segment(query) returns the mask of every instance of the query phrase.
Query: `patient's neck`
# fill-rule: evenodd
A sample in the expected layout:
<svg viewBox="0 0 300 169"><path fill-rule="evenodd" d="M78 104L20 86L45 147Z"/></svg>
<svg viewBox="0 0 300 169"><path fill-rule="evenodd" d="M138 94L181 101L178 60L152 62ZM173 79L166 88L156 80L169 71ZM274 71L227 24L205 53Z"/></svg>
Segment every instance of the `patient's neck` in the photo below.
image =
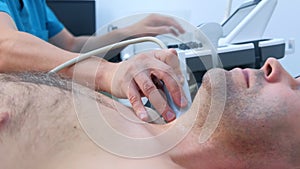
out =
<svg viewBox="0 0 300 169"><path fill-rule="evenodd" d="M208 116L207 116L210 109L211 98L208 92L202 88L200 88L194 100L191 108L180 118L184 118L191 114L196 114L195 122L187 136L173 149L169 153L172 160L177 164L185 168L192 169L197 169L200 167L204 169L208 169L219 168L218 163L214 163L215 165L210 164L213 156L213 159L218 159L220 160L225 159L221 151L219 151L212 145L209 144L209 139L203 143L200 141L200 137L203 127ZM185 125L194 122L190 119L188 120L184 120L181 122ZM222 166L225 168L227 167Z"/></svg>

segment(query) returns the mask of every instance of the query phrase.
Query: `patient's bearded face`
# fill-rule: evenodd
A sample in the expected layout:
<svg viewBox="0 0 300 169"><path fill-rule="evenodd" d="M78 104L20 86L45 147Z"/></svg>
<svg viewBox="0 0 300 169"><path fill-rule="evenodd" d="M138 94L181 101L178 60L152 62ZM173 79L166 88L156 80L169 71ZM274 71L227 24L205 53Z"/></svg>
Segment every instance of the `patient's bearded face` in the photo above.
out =
<svg viewBox="0 0 300 169"><path fill-rule="evenodd" d="M208 72L203 79L202 89L212 99L206 99L205 107L214 108L213 101L221 107L224 102L223 111L219 112L222 116L213 134L205 144L219 147L224 154L241 162L243 167L260 168L274 168L274 165L280 168L287 168L300 166L300 126L298 121L300 121L300 108L299 95L297 96L294 91L289 90L288 85L282 81L275 83L269 83L265 78L265 72L261 70L246 70L247 72L240 69L235 69L229 72L219 69L215 69ZM203 122L203 118L198 120Z"/></svg>

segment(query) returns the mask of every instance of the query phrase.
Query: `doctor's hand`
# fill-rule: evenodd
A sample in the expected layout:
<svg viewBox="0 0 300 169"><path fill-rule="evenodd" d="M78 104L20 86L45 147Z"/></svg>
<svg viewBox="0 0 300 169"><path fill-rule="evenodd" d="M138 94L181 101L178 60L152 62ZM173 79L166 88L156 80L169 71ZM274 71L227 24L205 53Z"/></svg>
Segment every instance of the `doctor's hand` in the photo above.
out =
<svg viewBox="0 0 300 169"><path fill-rule="evenodd" d="M155 36L163 34L172 34L175 36L185 33L185 31L182 27L176 20L171 17L157 14L150 14L150 15L146 17L140 21L124 29L128 30L127 31L129 36L137 38L135 37L151 36Z"/></svg>
<svg viewBox="0 0 300 169"><path fill-rule="evenodd" d="M180 69L178 57L175 50L158 50L139 54L126 61L119 63L113 63L115 64L107 76L111 78L110 83L110 93L114 96L120 98L128 98L132 106L138 117L144 121L148 121L149 119L147 112L142 102L141 97L146 96L157 111L159 112L166 122L173 121L176 117L174 112L167 103L165 95L162 92L162 81L170 93L176 105L180 107L184 107L188 105L187 100L183 93L182 86L183 76Z"/></svg>

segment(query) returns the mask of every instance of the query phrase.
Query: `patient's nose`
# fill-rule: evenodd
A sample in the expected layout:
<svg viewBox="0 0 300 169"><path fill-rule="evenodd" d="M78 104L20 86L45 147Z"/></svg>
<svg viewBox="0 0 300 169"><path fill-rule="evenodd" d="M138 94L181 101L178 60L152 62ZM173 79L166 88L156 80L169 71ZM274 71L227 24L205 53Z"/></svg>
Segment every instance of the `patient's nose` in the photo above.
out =
<svg viewBox="0 0 300 169"><path fill-rule="evenodd" d="M293 79L289 74L282 66L278 61L277 59L273 58L268 58L267 60L261 69L262 70L263 70L265 77L265 79L269 82L273 83L274 82L278 82L282 80L286 80Z"/></svg>
<svg viewBox="0 0 300 169"><path fill-rule="evenodd" d="M269 58L265 63L261 69L262 70L263 70L265 77L265 79L269 82L276 82L280 80L282 75L282 73L284 70L280 64L277 60L273 58Z"/></svg>

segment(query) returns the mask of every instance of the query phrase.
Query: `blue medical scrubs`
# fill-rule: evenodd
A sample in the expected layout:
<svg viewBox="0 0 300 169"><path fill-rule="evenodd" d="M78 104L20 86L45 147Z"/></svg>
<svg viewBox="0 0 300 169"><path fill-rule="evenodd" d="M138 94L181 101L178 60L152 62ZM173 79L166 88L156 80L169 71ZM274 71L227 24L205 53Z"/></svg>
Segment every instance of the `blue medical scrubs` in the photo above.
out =
<svg viewBox="0 0 300 169"><path fill-rule="evenodd" d="M46 41L48 41L52 37L61 31L64 27L62 23L58 19L47 5L45 0L0 0L0 12L5 12L11 16L15 22L18 29L20 31L26 32L34 35Z"/></svg>

